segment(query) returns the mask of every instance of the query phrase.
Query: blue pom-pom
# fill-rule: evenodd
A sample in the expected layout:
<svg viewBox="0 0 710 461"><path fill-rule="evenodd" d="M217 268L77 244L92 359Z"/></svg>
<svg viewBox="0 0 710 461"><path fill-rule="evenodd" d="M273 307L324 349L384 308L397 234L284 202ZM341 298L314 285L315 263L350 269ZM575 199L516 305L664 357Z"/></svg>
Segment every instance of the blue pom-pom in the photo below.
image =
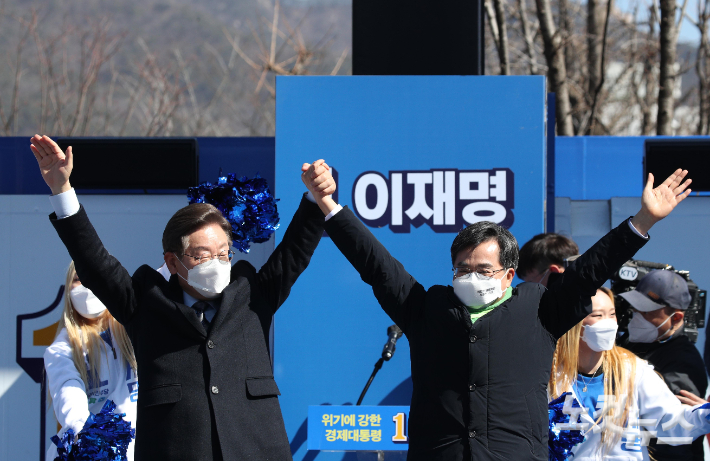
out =
<svg viewBox="0 0 710 461"><path fill-rule="evenodd" d="M74 432L72 429L68 429L60 440L57 434L51 437L51 441L57 446L57 451L58 455L53 461L65 461L70 459L74 459L73 455L76 451L76 446L74 442Z"/></svg>
<svg viewBox="0 0 710 461"><path fill-rule="evenodd" d="M567 392L550 402L548 406L549 426L548 442L549 454L549 461L564 461L573 456L572 450L574 446L584 441L585 438L579 430L561 430L556 425L570 423L570 415L563 412L566 397L572 393ZM578 408L581 407L574 398L571 406Z"/></svg>
<svg viewBox="0 0 710 461"><path fill-rule="evenodd" d="M130 422L123 420L125 413L114 414L116 406L113 401L108 400L99 413L95 415L91 413L77 439L75 439L73 430L68 429L61 439L56 435L51 438L57 447L58 456L53 461L97 461L101 460L118 461L127 461L127 450L130 443L135 438L135 431L131 426Z"/></svg>
<svg viewBox="0 0 710 461"><path fill-rule="evenodd" d="M190 204L197 203L209 203L219 209L232 226L232 232L233 246L243 253L249 252L251 242L259 243L268 241L272 234L279 226L279 217L276 204L278 200L274 198L270 191L266 180L257 175L250 179L244 177L237 179L235 174L229 174L223 177L221 170L216 184L206 182L196 187L189 188L187 196Z"/></svg>

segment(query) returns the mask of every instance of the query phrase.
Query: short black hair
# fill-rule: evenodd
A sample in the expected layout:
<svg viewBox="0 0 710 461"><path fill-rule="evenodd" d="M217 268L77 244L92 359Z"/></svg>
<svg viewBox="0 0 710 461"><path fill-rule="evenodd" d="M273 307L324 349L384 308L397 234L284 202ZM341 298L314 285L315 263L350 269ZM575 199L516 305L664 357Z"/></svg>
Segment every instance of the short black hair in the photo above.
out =
<svg viewBox="0 0 710 461"><path fill-rule="evenodd" d="M452 243L451 250L452 266L457 256L461 251L475 248L482 243L491 240L496 240L499 247L499 260L504 269L510 268L517 269L519 257L518 244L514 236L506 229L491 221L481 221L470 225L460 231Z"/></svg>
<svg viewBox="0 0 710 461"><path fill-rule="evenodd" d="M542 273L552 264L563 266L566 258L579 254L579 249L576 243L568 237L554 233L543 233L535 236L520 249L520 262L518 272L518 276L524 276L532 270Z"/></svg>
<svg viewBox="0 0 710 461"><path fill-rule="evenodd" d="M187 248L189 235L203 227L213 224L219 225L225 233L231 243L232 235L232 229L231 224L227 221L219 210L213 205L205 203L194 203L186 206L177 211L168 222L164 230L162 241L164 253L172 252L182 254Z"/></svg>

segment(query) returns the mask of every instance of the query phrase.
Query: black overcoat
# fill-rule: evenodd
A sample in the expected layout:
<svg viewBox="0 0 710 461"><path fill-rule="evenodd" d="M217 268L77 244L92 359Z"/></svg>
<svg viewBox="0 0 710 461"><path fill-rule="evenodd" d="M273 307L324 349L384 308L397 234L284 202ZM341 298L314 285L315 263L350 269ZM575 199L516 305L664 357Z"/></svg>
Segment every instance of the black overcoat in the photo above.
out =
<svg viewBox="0 0 710 461"><path fill-rule="evenodd" d="M183 292L174 274L169 281L149 266L141 266L131 277L116 259L107 252L82 207L78 214L58 220L54 214L49 217L75 263L79 278L107 307L113 316L126 327L135 349L140 383L138 392L135 453L135 461L177 460L198 461L291 460L291 454L278 400L279 391L273 376L268 348L268 336L272 316L288 295L293 284L307 266L323 232L324 215L316 205L303 199L280 243L259 272L249 262L239 261L232 267L232 281L222 294L221 303L207 334L192 308L183 304Z"/></svg>
<svg viewBox="0 0 710 461"><path fill-rule="evenodd" d="M540 284L524 283L513 289L512 297L472 324L468 311L455 295L451 286L434 286L427 290L412 277L387 251L349 209L345 208L324 224L328 235L373 290L381 306L408 337L410 348L413 389L408 430L410 442L408 460L422 461L495 460L547 460L548 412L547 386L557 339L585 317L591 309L591 297L602 284L647 241L633 232L626 221L612 230L559 276L548 291Z"/></svg>

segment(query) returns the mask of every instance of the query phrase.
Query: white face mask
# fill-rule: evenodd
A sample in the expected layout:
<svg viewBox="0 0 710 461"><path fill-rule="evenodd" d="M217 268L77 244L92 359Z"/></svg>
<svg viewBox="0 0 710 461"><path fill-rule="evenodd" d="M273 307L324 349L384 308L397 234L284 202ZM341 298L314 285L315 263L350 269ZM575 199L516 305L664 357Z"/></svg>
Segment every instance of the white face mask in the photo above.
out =
<svg viewBox="0 0 710 461"><path fill-rule="evenodd" d="M634 312L631 320L628 325L629 339L630 342L643 343L651 343L659 339L658 330L672 318L670 317L660 325L657 327L643 317L640 313Z"/></svg>
<svg viewBox="0 0 710 461"><path fill-rule="evenodd" d="M179 276L206 298L210 299L218 297L229 284L230 280L231 264L228 262L223 262L218 259L213 259L209 261L198 265L188 270L188 278L186 279L178 273ZM187 269L182 262L178 257L178 261Z"/></svg>
<svg viewBox="0 0 710 461"><path fill-rule="evenodd" d="M613 319L603 319L591 325L584 325L581 338L592 350L598 352L610 350L613 348L618 328L617 322Z"/></svg>
<svg viewBox="0 0 710 461"><path fill-rule="evenodd" d="M106 306L94 295L92 291L82 285L80 285L70 290L70 296L74 309L83 317L89 319L94 319L101 315L106 310Z"/></svg>
<svg viewBox="0 0 710 461"><path fill-rule="evenodd" d="M454 279L452 283L454 292L462 303L469 307L481 306L492 302L500 298L503 294L501 279L497 279L493 277L487 277L474 271L463 276Z"/></svg>

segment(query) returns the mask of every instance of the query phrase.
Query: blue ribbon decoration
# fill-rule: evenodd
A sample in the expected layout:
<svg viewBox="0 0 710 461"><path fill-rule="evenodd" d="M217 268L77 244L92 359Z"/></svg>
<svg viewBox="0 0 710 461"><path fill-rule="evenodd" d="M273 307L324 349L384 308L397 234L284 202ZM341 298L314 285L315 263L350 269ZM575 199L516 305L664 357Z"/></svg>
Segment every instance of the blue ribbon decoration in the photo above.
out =
<svg viewBox="0 0 710 461"><path fill-rule="evenodd" d="M549 457L549 461L565 461L574 456L572 452L573 447L586 439L579 430L561 430L555 425L570 423L570 415L563 412L564 403L567 395L571 395L571 392L565 392L556 399L550 402L548 406L549 428L548 441ZM571 406L578 408L581 407L575 398Z"/></svg>
<svg viewBox="0 0 710 461"><path fill-rule="evenodd" d="M250 179L244 176L238 179L234 173L223 176L220 168L219 176L216 183L205 182L196 187L189 187L187 195L190 204L197 203L208 203L218 208L232 226L232 234L233 246L243 253L249 253L251 242L260 243L268 241L275 230L279 228L279 217L275 199L271 193L266 180L257 173L255 177Z"/></svg>
<svg viewBox="0 0 710 461"><path fill-rule="evenodd" d="M694 412L698 410L706 409L710 409L710 403L706 403L692 410L694 411L691 412ZM705 416L705 419L710 422L710 414L709 414Z"/></svg>
<svg viewBox="0 0 710 461"><path fill-rule="evenodd" d="M131 422L123 420L125 413L114 413L116 406L113 401L108 400L99 413L90 415L76 439L72 429L68 429L61 439L56 435L51 438L57 447L58 456L53 461L97 461L101 460L116 461L127 461L127 450L130 443L135 437L135 431L131 426Z"/></svg>

